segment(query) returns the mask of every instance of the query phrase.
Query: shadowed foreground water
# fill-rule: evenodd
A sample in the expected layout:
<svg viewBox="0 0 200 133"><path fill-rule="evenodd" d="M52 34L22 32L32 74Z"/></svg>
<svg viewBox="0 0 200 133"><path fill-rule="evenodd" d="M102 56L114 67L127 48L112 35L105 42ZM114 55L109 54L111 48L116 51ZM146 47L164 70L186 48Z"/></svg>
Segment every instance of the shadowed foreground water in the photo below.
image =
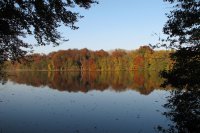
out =
<svg viewBox="0 0 200 133"><path fill-rule="evenodd" d="M140 77L144 74L139 75L139 80L134 78L137 74L132 75L125 73L124 75L118 74L105 74L103 77L101 72L95 75L86 74L85 77L80 73L70 74L65 74L57 73L51 74L44 72L36 73L25 72L21 73L13 73L6 84L0 86L0 133L127 133L142 132L147 133L156 132L155 128L159 125L166 127L170 122L162 114L165 110L162 106L166 101L165 97L169 95L169 91L156 88L154 89L148 83L153 82L153 81L147 81L154 78L152 77ZM149 85L152 91L147 92ZM160 81L160 79L158 79L154 81ZM141 83L136 83L137 81Z"/></svg>

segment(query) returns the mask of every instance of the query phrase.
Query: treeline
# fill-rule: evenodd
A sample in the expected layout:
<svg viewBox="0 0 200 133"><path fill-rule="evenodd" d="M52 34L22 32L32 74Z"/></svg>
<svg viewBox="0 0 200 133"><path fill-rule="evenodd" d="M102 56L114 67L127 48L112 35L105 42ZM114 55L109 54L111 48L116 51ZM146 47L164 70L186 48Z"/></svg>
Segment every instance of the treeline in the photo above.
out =
<svg viewBox="0 0 200 133"><path fill-rule="evenodd" d="M157 71L164 70L169 70L172 66L172 62L169 57L170 51L163 50L159 51L154 51L148 46L142 46L136 50L128 51L120 49L115 49L117 50L106 52L108 51L101 50L95 51L89 50L85 48L80 50L76 49L61 50L57 52L53 52L47 55L43 54L34 54L30 56L32 61L28 62L21 61L21 63L16 63L12 64L11 62L7 62L7 69L12 70L37 70L60 71L107 71L130 70L159 70Z"/></svg>
<svg viewBox="0 0 200 133"><path fill-rule="evenodd" d="M9 75L8 79L13 82L19 84L23 84L30 85L36 87L48 86L50 88L55 89L60 91L75 92L82 92L86 93L93 90L102 91L108 90L108 89L113 91L120 92L128 90L133 90L145 95L147 95L151 93L154 89L163 89L159 86L163 81L163 79L159 77L159 73L155 71L123 71L101 72L64 72L58 71L54 72L50 71L37 72L33 71L28 72L24 71L12 71ZM166 89L170 89L169 87Z"/></svg>

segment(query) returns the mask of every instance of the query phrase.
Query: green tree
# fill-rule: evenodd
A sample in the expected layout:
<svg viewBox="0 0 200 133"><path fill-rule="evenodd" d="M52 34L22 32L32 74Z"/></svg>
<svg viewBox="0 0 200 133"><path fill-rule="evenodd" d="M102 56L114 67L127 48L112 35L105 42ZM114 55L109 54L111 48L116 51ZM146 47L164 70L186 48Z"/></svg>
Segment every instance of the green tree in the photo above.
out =
<svg viewBox="0 0 200 133"><path fill-rule="evenodd" d="M197 79L200 79L200 68L199 70L200 62L200 1L198 0L164 0L174 4L173 10L168 15L168 20L165 25L163 29L164 33L168 35L168 38L165 40L169 42L169 45L164 44L161 46L173 47L178 49L171 55L171 58L175 63L172 70L166 72L166 71L162 73L163 77L167 79L165 83L166 84L171 84L181 89L186 87L189 88L195 87L200 85L200 81ZM176 82L175 80L179 80L181 82Z"/></svg>
<svg viewBox="0 0 200 133"><path fill-rule="evenodd" d="M174 62L173 68L171 70L162 72L162 76L166 79L163 85L171 84L173 86L177 87L177 89L172 91L167 103L163 106L167 108L167 112L164 112L164 115L171 120L173 124L169 125L169 128L167 129L158 126L158 131L166 133L180 133L184 132L193 133L198 133L200 130L200 85L200 24L200 0L164 0L174 5L173 9L168 16L168 20L166 24L163 29L164 33L168 35L168 39L164 40L170 43L168 45L164 43L160 45L163 46L170 47L178 49L173 53L172 52L171 58Z"/></svg>
<svg viewBox="0 0 200 133"><path fill-rule="evenodd" d="M22 38L26 37L29 35L33 35L39 45L50 45L48 44L59 45L59 41L66 41L62 37L58 30L61 25L71 28L72 30L79 29L75 24L82 16L77 13L72 11L73 7L78 7L87 9L90 8L93 3L98 3L94 0L1 0L0 3L0 64L7 60L11 60L15 61L24 56L30 49L32 45L25 42Z"/></svg>
<svg viewBox="0 0 200 133"><path fill-rule="evenodd" d="M173 5L172 9L174 9L168 14L167 15L168 19L166 23L163 28L163 32L168 36L167 39L163 39L162 41L166 41L169 43L162 43L161 46L172 48L176 48L187 47L199 46L200 44L200 1L198 0L165 0L163 1L168 2Z"/></svg>

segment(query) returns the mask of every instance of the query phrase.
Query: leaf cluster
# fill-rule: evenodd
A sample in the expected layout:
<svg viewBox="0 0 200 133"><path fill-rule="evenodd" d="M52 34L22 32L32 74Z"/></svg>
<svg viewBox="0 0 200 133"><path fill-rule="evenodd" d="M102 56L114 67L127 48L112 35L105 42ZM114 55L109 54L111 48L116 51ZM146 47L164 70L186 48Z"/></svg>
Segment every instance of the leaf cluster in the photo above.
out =
<svg viewBox="0 0 200 133"><path fill-rule="evenodd" d="M166 37L168 38L160 40L162 41L158 46L178 49L182 47L191 46L195 46L200 44L200 1L198 0L165 0L163 1L168 2L172 4L172 10L167 14L166 15L168 19L163 28L163 32L168 36Z"/></svg>
<svg viewBox="0 0 200 133"><path fill-rule="evenodd" d="M91 3L92 4L97 2L93 0L1 0L0 3L0 59L0 63L1 63L8 59L13 60L17 60L22 57L28 52L26 48L31 48L31 45L25 42L23 38L27 37L29 35L33 35L37 42L37 45L44 45L53 44L54 46L59 45L59 41L64 40L58 30L61 25L71 28L72 30L79 29L75 24L81 16L77 12L73 12L72 9L77 7L76 6L87 9L91 7Z"/></svg>

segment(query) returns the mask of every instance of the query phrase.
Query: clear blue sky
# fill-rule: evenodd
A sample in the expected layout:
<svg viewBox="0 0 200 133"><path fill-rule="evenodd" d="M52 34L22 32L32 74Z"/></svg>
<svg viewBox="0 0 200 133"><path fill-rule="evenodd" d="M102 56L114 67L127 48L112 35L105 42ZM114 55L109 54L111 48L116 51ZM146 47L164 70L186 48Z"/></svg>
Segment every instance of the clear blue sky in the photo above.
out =
<svg viewBox="0 0 200 133"><path fill-rule="evenodd" d="M79 13L84 16L76 25L79 26L79 29L74 31L61 27L61 32L64 37L70 41L63 43L57 47L50 46L40 47L34 48L35 53L47 53L63 49L75 48L79 49L83 48L87 48L93 50L98 50L100 49L109 50L118 48L130 50L139 48L141 45L150 44L148 43L154 44L158 41L158 37L152 35L155 33L162 34L162 29L167 19L165 13L169 12L170 8L170 4L165 2L162 0L99 0L99 4L93 6L88 10L78 9Z"/></svg>

